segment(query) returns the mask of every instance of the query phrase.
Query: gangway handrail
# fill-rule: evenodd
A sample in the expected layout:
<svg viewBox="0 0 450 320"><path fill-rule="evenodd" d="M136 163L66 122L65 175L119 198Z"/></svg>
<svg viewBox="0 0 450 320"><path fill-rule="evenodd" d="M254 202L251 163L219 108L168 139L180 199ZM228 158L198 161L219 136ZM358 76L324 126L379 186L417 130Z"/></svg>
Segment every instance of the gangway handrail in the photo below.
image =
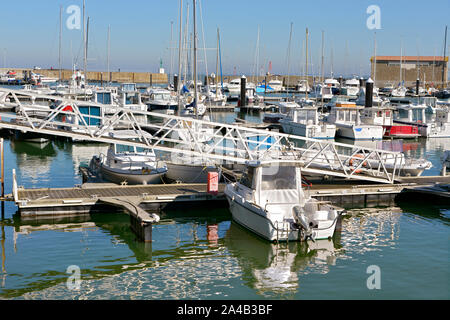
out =
<svg viewBox="0 0 450 320"><path fill-rule="evenodd" d="M111 143L118 142L135 146L150 148L165 152L174 152L188 155L240 163L254 159L270 159L274 162L295 161L303 165L305 170L314 173L326 174L353 179L369 180L390 183L395 182L395 174L401 168L397 160L404 155L397 152L388 151L314 139L265 130L243 127L236 125L202 120L191 117L175 116L145 111L141 111L118 107L116 113L110 118L81 113L78 106L97 106L101 108L107 106L96 102L69 99L65 97L43 95L4 88L0 88L0 92L11 94L18 105L21 114L7 114L1 119L0 126L21 130L28 128L39 133L67 136L80 139ZM48 109L48 116L44 119L29 115L16 95L37 97L54 101L56 106ZM127 140L106 135L120 125L131 127L138 134L140 141ZM57 115L75 116L79 124L57 121ZM378 162L378 168L373 167L365 168L363 175L358 172L367 159ZM138 121L137 116L163 119L163 123L151 123ZM164 134L148 139L144 128L151 129ZM354 169L349 163L358 154L365 156ZM85 118L99 119L100 126L88 125ZM385 163L389 160L394 160L392 172L387 169ZM3 121L8 118L15 119L15 123ZM68 105L72 105L71 110L62 110ZM27 105L27 109L43 109ZM251 141L253 136L265 138ZM214 141L212 146L206 143L206 140ZM203 141L202 133L210 138ZM71 127L71 131L62 129ZM175 146L167 144L172 142Z"/></svg>

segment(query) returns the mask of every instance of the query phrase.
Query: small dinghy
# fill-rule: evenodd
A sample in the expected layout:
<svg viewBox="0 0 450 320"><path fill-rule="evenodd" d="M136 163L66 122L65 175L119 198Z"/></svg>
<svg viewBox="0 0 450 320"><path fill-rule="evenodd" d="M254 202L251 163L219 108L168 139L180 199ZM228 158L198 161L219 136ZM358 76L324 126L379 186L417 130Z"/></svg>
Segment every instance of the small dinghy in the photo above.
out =
<svg viewBox="0 0 450 320"><path fill-rule="evenodd" d="M100 174L103 179L116 183L123 184L152 184L161 183L161 178L167 171L167 166L162 162L158 160L153 150L124 144L116 143L110 145L106 155L102 154L93 157L90 163L89 167L92 172ZM139 141L138 135L132 130L120 130L109 133L114 138ZM151 135L147 133L146 138L151 140Z"/></svg>

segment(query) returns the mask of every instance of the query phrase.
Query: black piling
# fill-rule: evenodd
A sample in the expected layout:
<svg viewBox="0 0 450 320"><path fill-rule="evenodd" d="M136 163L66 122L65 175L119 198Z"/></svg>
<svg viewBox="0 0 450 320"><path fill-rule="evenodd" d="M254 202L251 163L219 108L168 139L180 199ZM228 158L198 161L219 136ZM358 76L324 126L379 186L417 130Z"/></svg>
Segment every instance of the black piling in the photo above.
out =
<svg viewBox="0 0 450 320"><path fill-rule="evenodd" d="M374 86L373 80L369 78L366 82L366 86L365 101L365 107L368 108L372 107L373 103L373 84Z"/></svg>
<svg viewBox="0 0 450 320"><path fill-rule="evenodd" d="M178 75L176 74L174 74L173 82L174 84L174 92L178 92Z"/></svg>
<svg viewBox="0 0 450 320"><path fill-rule="evenodd" d="M419 91L420 79L417 79L416 82L416 95L419 96Z"/></svg>
<svg viewBox="0 0 450 320"><path fill-rule="evenodd" d="M240 107L245 107L246 105L246 77L243 75L241 78L240 98Z"/></svg>

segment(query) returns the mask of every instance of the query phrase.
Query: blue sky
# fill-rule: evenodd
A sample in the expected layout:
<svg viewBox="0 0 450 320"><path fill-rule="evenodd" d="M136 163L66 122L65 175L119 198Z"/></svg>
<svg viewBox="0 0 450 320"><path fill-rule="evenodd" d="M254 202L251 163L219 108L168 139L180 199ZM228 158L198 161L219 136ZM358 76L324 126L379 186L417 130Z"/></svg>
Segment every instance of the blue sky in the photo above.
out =
<svg viewBox="0 0 450 320"><path fill-rule="evenodd" d="M254 68L257 31L260 27L259 69L267 71L268 63L272 62L272 73L288 73L287 55L291 21L293 30L289 68L292 75L303 73L305 28L309 28L311 63L309 73L318 73L320 69L322 29L325 36L325 75L329 75L333 67L334 75L367 74L370 69L369 57L374 53L374 30L369 30L365 24L369 16L366 12L368 5L378 5L381 11L381 29L376 30L377 55L399 55L402 41L404 55L442 55L445 24L450 25L450 0L426 1L405 0L387 1L369 0L314 1L286 0L275 1L259 0L199 0L202 11L197 13L197 29L199 33L199 48L203 48L203 37L207 48L214 48L216 44L216 28L220 28L221 38L223 73L249 74ZM86 10L90 20L88 70L106 70L107 42L107 27L111 25L111 70L157 72L161 57L166 71L170 71L170 53L171 21L173 21L173 37L176 47L178 40L179 0L150 0L146 1L130 0L86 0ZM70 17L65 11L71 5L82 6L82 0L38 1L24 0L3 2L0 14L0 67L6 61L7 66L22 67L58 67L59 5L64 7L63 23ZM73 58L82 67L82 30L70 30L63 26L63 67L70 68ZM215 71L215 51L207 50L207 62L208 74ZM204 51L198 51L199 73L206 73ZM184 22L186 15L186 3L192 8L192 0L183 0ZM178 62L177 50L173 50L175 69Z"/></svg>

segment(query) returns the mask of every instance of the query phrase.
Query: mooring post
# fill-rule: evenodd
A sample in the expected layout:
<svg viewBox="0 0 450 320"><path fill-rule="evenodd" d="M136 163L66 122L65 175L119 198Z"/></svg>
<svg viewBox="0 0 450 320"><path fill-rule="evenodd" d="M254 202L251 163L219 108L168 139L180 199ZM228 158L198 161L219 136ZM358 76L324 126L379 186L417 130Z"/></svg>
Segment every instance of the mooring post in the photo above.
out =
<svg viewBox="0 0 450 320"><path fill-rule="evenodd" d="M264 93L266 94L267 92L267 84L268 78L266 74L265 78L264 82L265 81Z"/></svg>
<svg viewBox="0 0 450 320"><path fill-rule="evenodd" d="M4 139L2 138L0 138L0 144L1 162L1 194L3 200L4 198Z"/></svg>
<svg viewBox="0 0 450 320"><path fill-rule="evenodd" d="M153 85L152 73L150 73L149 80L150 87L154 86Z"/></svg>
<svg viewBox="0 0 450 320"><path fill-rule="evenodd" d="M416 79L416 95L419 96L419 89L420 79Z"/></svg>
<svg viewBox="0 0 450 320"><path fill-rule="evenodd" d="M0 138L0 144L1 162L1 195L2 199L1 204L1 218L4 219L5 204L4 203L4 139L2 138Z"/></svg>
<svg viewBox="0 0 450 320"><path fill-rule="evenodd" d="M366 85L365 102L365 107L367 108L371 108L373 104L373 88L374 84L372 79L370 78L366 81Z"/></svg>
<svg viewBox="0 0 450 320"><path fill-rule="evenodd" d="M174 83L174 92L177 93L178 93L178 75L176 74L174 74L174 81L173 79Z"/></svg>
<svg viewBox="0 0 450 320"><path fill-rule="evenodd" d="M246 105L246 79L245 75L242 75L241 80L240 97L240 107L245 107Z"/></svg>
<svg viewBox="0 0 450 320"><path fill-rule="evenodd" d="M143 223L142 229L143 228L142 240L145 242L152 242L152 223Z"/></svg>

